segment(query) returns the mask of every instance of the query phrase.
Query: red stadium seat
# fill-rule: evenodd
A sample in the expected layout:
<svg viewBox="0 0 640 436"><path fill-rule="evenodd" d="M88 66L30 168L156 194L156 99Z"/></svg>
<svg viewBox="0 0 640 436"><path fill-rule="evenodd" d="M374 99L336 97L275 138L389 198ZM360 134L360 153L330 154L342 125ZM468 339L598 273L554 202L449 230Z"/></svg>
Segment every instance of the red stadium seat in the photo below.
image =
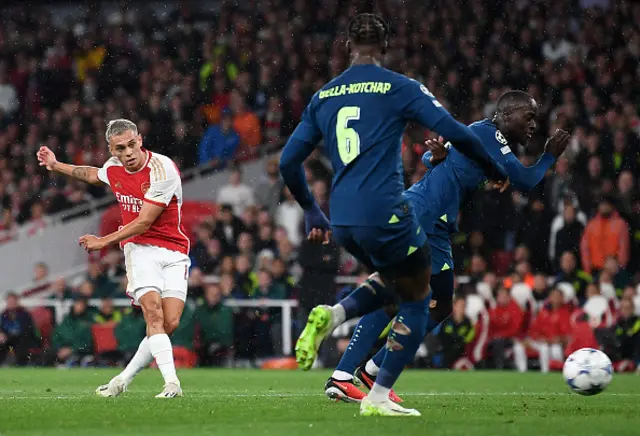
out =
<svg viewBox="0 0 640 436"><path fill-rule="evenodd" d="M92 325L92 333L94 349L95 354L98 355L117 350L117 340L114 333L115 323L106 323L104 324L96 324Z"/></svg>
<svg viewBox="0 0 640 436"><path fill-rule="evenodd" d="M40 333L42 340L42 345L47 348L50 344L51 336L54 328L54 324L53 315L51 309L43 307L38 307L30 310L30 313L33 319L35 326Z"/></svg>

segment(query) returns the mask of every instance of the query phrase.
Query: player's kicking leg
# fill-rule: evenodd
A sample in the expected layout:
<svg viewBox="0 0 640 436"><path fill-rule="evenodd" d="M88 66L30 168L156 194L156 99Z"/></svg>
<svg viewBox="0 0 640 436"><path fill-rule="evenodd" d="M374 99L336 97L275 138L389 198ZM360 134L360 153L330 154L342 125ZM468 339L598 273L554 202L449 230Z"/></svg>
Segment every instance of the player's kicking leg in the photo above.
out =
<svg viewBox="0 0 640 436"><path fill-rule="evenodd" d="M142 340L136 353L124 370L107 384L99 387L96 391L98 395L106 397L116 397L125 391L137 373L147 366L155 359L165 381L165 388L156 398L171 398L183 395L176 373L169 336L178 326L184 306L182 299L170 297L160 299L160 295L154 291L150 291L139 298L147 324L147 336Z"/></svg>
<svg viewBox="0 0 640 436"><path fill-rule="evenodd" d="M385 304L391 303L395 297L392 292L387 289L378 274L372 274L365 282L337 304L333 306L317 306L309 314L306 326L299 337L295 347L296 359L300 368L304 370L310 370L317 357L318 350L323 340L338 326L347 320L375 310Z"/></svg>

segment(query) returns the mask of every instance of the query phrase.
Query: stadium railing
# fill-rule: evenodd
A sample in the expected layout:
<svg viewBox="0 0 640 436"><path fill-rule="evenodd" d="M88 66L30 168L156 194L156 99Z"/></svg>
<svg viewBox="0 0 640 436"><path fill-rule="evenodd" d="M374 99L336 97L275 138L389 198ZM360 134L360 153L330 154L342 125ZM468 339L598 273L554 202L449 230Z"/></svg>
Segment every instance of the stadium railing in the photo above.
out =
<svg viewBox="0 0 640 436"><path fill-rule="evenodd" d="M282 313L282 341L283 355L287 356L292 354L292 328L293 316L292 309L298 306L297 300L275 300L271 299L255 300L227 299L223 303L229 307L248 308L280 308ZM25 298L21 300L21 305L26 308L33 308L48 307L54 309L56 324L60 324L65 316L69 313L75 301L70 299L61 300L57 300L38 298ZM114 307L131 307L131 299L112 299ZM88 305L92 307L99 307L101 303L101 299L88 299ZM4 301L0 305L0 311L3 309Z"/></svg>

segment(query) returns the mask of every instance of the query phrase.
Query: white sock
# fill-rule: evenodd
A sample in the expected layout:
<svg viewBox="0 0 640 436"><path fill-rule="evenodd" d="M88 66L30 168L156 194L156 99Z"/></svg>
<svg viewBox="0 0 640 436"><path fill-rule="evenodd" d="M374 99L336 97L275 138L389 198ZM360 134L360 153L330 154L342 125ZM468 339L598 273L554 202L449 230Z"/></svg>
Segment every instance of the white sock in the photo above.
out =
<svg viewBox="0 0 640 436"><path fill-rule="evenodd" d="M163 376L165 383L179 383L176 373L173 356L171 342L167 334L156 334L148 338L149 348Z"/></svg>
<svg viewBox="0 0 640 436"><path fill-rule="evenodd" d="M331 377L334 379L341 381L350 381L353 379L353 375L348 373L345 371L335 370L332 375Z"/></svg>
<svg viewBox="0 0 640 436"><path fill-rule="evenodd" d="M146 336L141 342L135 354L125 368L119 375L124 380L126 384L130 383L136 375L139 372L151 363L153 359L153 356L149 348L149 341Z"/></svg>
<svg viewBox="0 0 640 436"><path fill-rule="evenodd" d="M337 326L338 326L342 324L346 321L346 312L343 306L339 304L337 304L331 307L332 313L332 322L334 330Z"/></svg>
<svg viewBox="0 0 640 436"><path fill-rule="evenodd" d="M390 388L386 388L382 386L375 382L371 390L368 395L368 396L371 401L378 402L388 401L390 390Z"/></svg>
<svg viewBox="0 0 640 436"><path fill-rule="evenodd" d="M366 364L365 367L365 371L369 374L373 376L377 376L378 373L380 368L374 363L372 359L369 359Z"/></svg>

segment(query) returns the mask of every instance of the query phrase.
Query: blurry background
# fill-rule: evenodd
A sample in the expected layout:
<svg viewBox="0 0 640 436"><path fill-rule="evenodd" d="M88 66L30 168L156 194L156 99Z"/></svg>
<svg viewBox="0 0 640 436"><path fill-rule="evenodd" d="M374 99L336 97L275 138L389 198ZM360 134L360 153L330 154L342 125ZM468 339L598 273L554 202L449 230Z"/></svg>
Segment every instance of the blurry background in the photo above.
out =
<svg viewBox="0 0 640 436"><path fill-rule="evenodd" d="M125 116L138 124L146 148L171 156L184 174L185 224L193 243L189 306L173 341L181 365L257 364L270 357L289 353L291 341L309 309L320 302L330 304L365 277L356 261L334 245L314 247L304 241L302 211L283 188L277 169L278 152L296 125L307 102L321 86L348 66L344 34L350 17L367 9L367 2L353 0L147 2L3 2L0 15L0 299L5 309L0 322L0 364L111 364L124 362L144 334L143 319L122 300L126 286L121 251L114 249L89 258L77 245L77 237L89 232L108 233L119 225L119 211L108 189L90 186L47 173L36 165L35 150L44 143L64 162L100 166L109 157L103 134L107 120ZM422 348L418 364L449 366L464 359L475 365L501 366L489 344L533 334L566 350L577 336L597 341L617 361L637 362L640 325L634 315L639 312L640 198L637 191L640 131L640 4L623 0L490 1L380 0L376 7L393 28L386 66L422 81L456 117L465 123L492 116L497 96L511 88L527 90L540 104L540 129L528 149L514 150L528 166L537 160L547 137L559 126L572 132L571 146L536 190L526 195L513 190L503 194L481 189L459 218L460 232L452 236L457 282L457 325L467 318L474 334L453 328ZM403 150L407 187L426 172L420 161L428 130L411 124L404 135ZM331 170L320 148L306 164L307 178L321 207L329 213ZM563 318L552 333L531 330L539 311L550 305L549 295L554 288L562 292ZM350 332L347 324L337 334L322 360L331 365Z"/></svg>

